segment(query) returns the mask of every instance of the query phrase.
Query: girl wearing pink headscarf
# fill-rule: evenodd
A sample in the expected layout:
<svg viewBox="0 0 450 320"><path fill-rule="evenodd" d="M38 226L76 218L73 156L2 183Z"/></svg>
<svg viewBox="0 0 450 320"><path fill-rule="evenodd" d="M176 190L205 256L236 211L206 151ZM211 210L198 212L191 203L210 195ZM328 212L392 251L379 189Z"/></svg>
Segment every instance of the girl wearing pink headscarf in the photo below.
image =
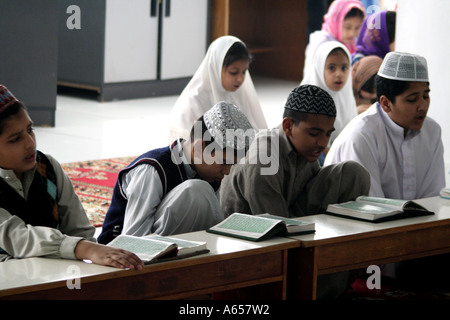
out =
<svg viewBox="0 0 450 320"><path fill-rule="evenodd" d="M365 16L365 10L363 4L358 0L336 0L331 3L327 13L324 16L324 21L322 25L322 29L311 33L309 39L309 43L306 49L303 76L305 76L308 69L313 65L312 61L316 50L323 42L330 41L338 41L345 45L349 52L353 54L356 50L355 40L358 35Z"/></svg>

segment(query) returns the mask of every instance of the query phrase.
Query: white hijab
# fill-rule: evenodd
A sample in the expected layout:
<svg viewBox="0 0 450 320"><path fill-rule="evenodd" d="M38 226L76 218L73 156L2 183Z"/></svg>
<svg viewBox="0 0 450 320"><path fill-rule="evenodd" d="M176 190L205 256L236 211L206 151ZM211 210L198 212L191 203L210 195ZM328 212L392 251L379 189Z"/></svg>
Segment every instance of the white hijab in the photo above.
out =
<svg viewBox="0 0 450 320"><path fill-rule="evenodd" d="M226 55L231 46L236 42L244 42L233 36L223 36L211 43L203 60L198 69L177 100L171 113L170 119L171 123L170 132L171 141L181 137L187 138L194 122L217 103L223 101L233 104L243 111L249 121L255 129L260 129L267 128L267 124L262 110L249 72L247 70L244 82L239 89L234 92L229 92L224 89L222 85L222 74L223 62Z"/></svg>
<svg viewBox="0 0 450 320"><path fill-rule="evenodd" d="M309 68L300 84L309 84L316 85L327 91L333 98L336 106L336 112L335 129L330 140L330 145L348 123L352 119L357 115L357 109L355 100L352 89L351 64L351 57L347 48L341 43L337 41L328 41L321 44L317 49L313 58L313 68ZM325 82L324 75L326 60L330 52L334 49L339 47L344 50L349 60L349 71L347 81L341 90L337 91L330 90Z"/></svg>

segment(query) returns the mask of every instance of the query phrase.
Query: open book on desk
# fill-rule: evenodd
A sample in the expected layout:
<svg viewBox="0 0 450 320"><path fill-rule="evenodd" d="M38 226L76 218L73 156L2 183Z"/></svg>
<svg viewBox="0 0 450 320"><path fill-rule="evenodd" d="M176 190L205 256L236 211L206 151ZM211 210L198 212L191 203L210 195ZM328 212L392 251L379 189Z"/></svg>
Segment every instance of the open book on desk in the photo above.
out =
<svg viewBox="0 0 450 320"><path fill-rule="evenodd" d="M334 204L328 205L327 214L335 215L345 217L361 220L375 222L380 222L393 220L434 214L416 202L409 200L404 200L381 198L376 197L360 196L356 200L338 204Z"/></svg>
<svg viewBox="0 0 450 320"><path fill-rule="evenodd" d="M450 199L450 187L445 187L447 188L442 188L440 192L440 194L441 198L446 199Z"/></svg>
<svg viewBox="0 0 450 320"><path fill-rule="evenodd" d="M193 256L209 252L206 242L188 241L174 237L170 237L155 235L141 236L141 237L126 235L119 235L107 245L110 246L123 249L134 253L146 264L148 264Z"/></svg>
<svg viewBox="0 0 450 320"><path fill-rule="evenodd" d="M254 241L259 241L268 239L275 236L281 236L296 235L315 232L315 224L294 219L290 219L269 214L253 215L238 213L233 213L223 221L212 227L206 230L207 232L234 237Z"/></svg>

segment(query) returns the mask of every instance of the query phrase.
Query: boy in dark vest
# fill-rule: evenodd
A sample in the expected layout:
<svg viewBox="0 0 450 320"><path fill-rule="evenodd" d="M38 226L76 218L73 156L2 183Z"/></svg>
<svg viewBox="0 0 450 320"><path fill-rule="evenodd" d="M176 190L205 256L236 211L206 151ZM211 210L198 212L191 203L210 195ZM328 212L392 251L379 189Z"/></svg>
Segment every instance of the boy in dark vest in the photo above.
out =
<svg viewBox="0 0 450 320"><path fill-rule="evenodd" d="M50 156L42 153L36 149L36 140L33 130L33 124L23 103L17 100L11 92L4 86L0 84L0 262L13 258L23 258L41 256L55 258L78 259L88 259L97 264L106 265L122 268L141 269L143 265L142 261L132 253L96 243L93 237L95 230L90 223L79 199L75 193L71 182L57 161Z"/></svg>
<svg viewBox="0 0 450 320"><path fill-rule="evenodd" d="M192 128L189 140L178 139L169 146L147 152L137 158L125 169L120 172L114 189L111 205L106 215L102 231L98 239L100 243L107 244L119 234L142 236L150 234L170 235L207 229L223 219L219 201L219 188L221 180L230 172L231 166L244 156L254 135L253 129L245 115L234 105L224 102L220 102L214 106L197 121Z"/></svg>

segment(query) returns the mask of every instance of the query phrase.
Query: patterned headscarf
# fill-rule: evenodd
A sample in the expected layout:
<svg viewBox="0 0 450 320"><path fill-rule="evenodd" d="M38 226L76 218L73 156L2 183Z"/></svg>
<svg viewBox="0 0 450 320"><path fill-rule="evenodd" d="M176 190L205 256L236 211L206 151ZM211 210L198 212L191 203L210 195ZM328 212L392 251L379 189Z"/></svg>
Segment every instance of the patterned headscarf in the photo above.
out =
<svg viewBox="0 0 450 320"><path fill-rule="evenodd" d="M373 14L367 17L363 23L356 44L356 51L366 56L371 55L375 55L383 59L388 52L390 52L390 48L389 39L386 21L386 17L387 11L381 11Z"/></svg>
<svg viewBox="0 0 450 320"><path fill-rule="evenodd" d="M322 25L322 30L324 30L333 36L337 40L341 42L346 46L350 53L355 52L356 48L354 41L348 42L344 42L341 35L344 22L344 18L351 9L356 8L360 9L365 14L365 9L362 3L358 0L334 0L331 4L328 10L327 14L324 15L324 21Z"/></svg>
<svg viewBox="0 0 450 320"><path fill-rule="evenodd" d="M371 77L377 73L381 65L383 60L377 56L373 55L367 56L362 58L355 63L352 67L352 80L353 91L354 95L358 94L364 85Z"/></svg>
<svg viewBox="0 0 450 320"><path fill-rule="evenodd" d="M1 113L18 101L17 99L5 86L0 84L0 113Z"/></svg>

